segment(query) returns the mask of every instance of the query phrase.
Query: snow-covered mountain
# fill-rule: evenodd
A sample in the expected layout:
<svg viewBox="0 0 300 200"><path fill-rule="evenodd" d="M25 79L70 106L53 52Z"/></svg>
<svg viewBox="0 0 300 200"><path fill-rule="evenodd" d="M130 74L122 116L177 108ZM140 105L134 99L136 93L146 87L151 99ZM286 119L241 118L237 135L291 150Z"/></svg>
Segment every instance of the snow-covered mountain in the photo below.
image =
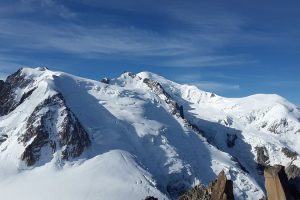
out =
<svg viewBox="0 0 300 200"><path fill-rule="evenodd" d="M234 194L236 199L258 199L264 196L264 182L261 167L268 165L280 164L285 166L290 176L300 175L300 108L281 97L276 95L256 95L238 99L226 98L201 90L194 86L177 84L162 77L148 72L142 72L137 74L125 73L116 79L97 81L86 79L60 72L54 72L44 68L24 68L9 76L6 81L0 81L0 193L2 199L73 199L144 199L148 196L154 196L160 199L174 199L190 188L200 183L207 184L214 179L223 170L234 185Z"/></svg>

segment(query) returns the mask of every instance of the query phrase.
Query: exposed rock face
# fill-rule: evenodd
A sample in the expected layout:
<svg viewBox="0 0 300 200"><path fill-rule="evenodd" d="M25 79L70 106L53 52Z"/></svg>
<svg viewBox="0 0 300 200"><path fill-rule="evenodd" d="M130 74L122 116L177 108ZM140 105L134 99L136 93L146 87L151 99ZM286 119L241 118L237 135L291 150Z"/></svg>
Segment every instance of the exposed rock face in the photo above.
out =
<svg viewBox="0 0 300 200"><path fill-rule="evenodd" d="M178 199L180 200L210 200L211 198L210 194L208 192L207 188L203 185L198 185L196 186L189 191L187 192Z"/></svg>
<svg viewBox="0 0 300 200"><path fill-rule="evenodd" d="M14 103L14 98L11 93L12 90L11 85L1 80L0 83L0 116L2 116L8 114L12 107L12 106L15 102Z"/></svg>
<svg viewBox="0 0 300 200"><path fill-rule="evenodd" d="M292 151L289 149L285 147L280 150L287 156L287 157L292 159L293 160L297 158L298 154L297 152Z"/></svg>
<svg viewBox="0 0 300 200"><path fill-rule="evenodd" d="M169 106L172 115L175 115L184 119L183 108L182 106L179 106L177 102L173 100L169 94L165 91L161 84L156 81L150 80L152 79L145 78L143 81L155 94L159 96L159 95L163 95L165 97L165 101Z"/></svg>
<svg viewBox="0 0 300 200"><path fill-rule="evenodd" d="M259 146L255 147L255 148L257 155L257 163L258 163L260 167L265 167L269 165L269 159L268 152L266 148L267 147L257 147Z"/></svg>
<svg viewBox="0 0 300 200"><path fill-rule="evenodd" d="M8 136L7 134L2 134L4 135L0 135L0 145L7 140Z"/></svg>
<svg viewBox="0 0 300 200"><path fill-rule="evenodd" d="M300 198L300 168L292 164L286 168L285 171L289 180L290 188L291 191L294 196L298 197L299 200Z"/></svg>
<svg viewBox="0 0 300 200"><path fill-rule="evenodd" d="M277 165L277 166L270 167L266 167L264 171L265 181L265 185L267 192L268 200L292 200L296 199L292 196L290 189L290 186L288 182L288 179L285 173L284 168L285 167L281 166Z"/></svg>
<svg viewBox="0 0 300 200"><path fill-rule="evenodd" d="M233 192L233 183L231 180L227 180L227 179L225 174L223 170L219 175L217 180L213 182L209 185L208 190L211 191L211 199L214 200L230 200L234 199Z"/></svg>
<svg viewBox="0 0 300 200"><path fill-rule="evenodd" d="M289 179L293 179L299 177L300 177L300 168L292 164L293 165L289 165L285 170L286 173Z"/></svg>
<svg viewBox="0 0 300 200"><path fill-rule="evenodd" d="M23 94L19 102L18 101L18 105L22 104L35 90L37 88L34 88L29 91Z"/></svg>
<svg viewBox="0 0 300 200"><path fill-rule="evenodd" d="M233 183L231 180L227 180L227 179L225 174L223 170L218 176L217 180L209 184L210 185L206 188L202 185L195 186L194 188L187 192L178 199L181 200L232 200L234 199L233 190Z"/></svg>
<svg viewBox="0 0 300 200"><path fill-rule="evenodd" d="M14 93L17 88L25 88L29 83L30 85L31 80L25 79L25 78L22 74L22 70L20 69L15 73L7 77L7 78L5 82L1 80L0 83L0 116L6 115L7 114L12 111L29 96L30 96L33 91L33 90L23 95L20 101L16 100L15 97L15 93Z"/></svg>
<svg viewBox="0 0 300 200"><path fill-rule="evenodd" d="M151 79L146 78L142 81L158 96L163 96L163 100L165 101L168 106L169 104L169 109L171 110L171 114L176 116L184 120L185 126L191 129L198 134L204 136L204 131L202 130L196 125L192 123L187 119L185 118L184 113L183 106L179 105L174 99L173 100L170 94L166 92L162 85L159 82L151 80Z"/></svg>
<svg viewBox="0 0 300 200"><path fill-rule="evenodd" d="M144 199L146 200L158 200L158 199L152 196L149 196Z"/></svg>
<svg viewBox="0 0 300 200"><path fill-rule="evenodd" d="M275 122L268 128L268 132L269 131L275 134L280 134L285 133L281 130L283 129L283 130L288 127L289 124L286 118L282 118L284 119L279 120L281 121Z"/></svg>
<svg viewBox="0 0 300 200"><path fill-rule="evenodd" d="M27 121L27 131L18 139L25 145L25 150L21 157L27 164L29 166L34 165L39 159L43 152L43 159L45 156L51 159L53 153L61 149L61 158L65 160L72 158L78 157L83 151L90 144L90 140L88 135L72 112L66 106L63 96L61 94L57 94L45 100L45 101L35 108L35 109Z"/></svg>
<svg viewBox="0 0 300 200"><path fill-rule="evenodd" d="M110 84L110 79L106 77L104 78L103 78L99 81L106 84Z"/></svg>

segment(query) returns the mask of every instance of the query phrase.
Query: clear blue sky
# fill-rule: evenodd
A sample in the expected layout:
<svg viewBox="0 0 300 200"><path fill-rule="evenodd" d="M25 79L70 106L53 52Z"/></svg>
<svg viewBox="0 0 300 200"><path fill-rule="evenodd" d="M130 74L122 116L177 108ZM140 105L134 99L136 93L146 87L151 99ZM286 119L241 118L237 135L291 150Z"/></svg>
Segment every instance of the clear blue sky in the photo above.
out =
<svg viewBox="0 0 300 200"><path fill-rule="evenodd" d="M169 0L63 0L0 0L0 77L4 77L21 66L47 66L51 69L64 71L98 80L104 76L111 77L119 76L123 71L152 71L177 82L194 84L205 90L212 91L227 97L239 97L259 93L278 93L300 106L300 0L271 1L251 0L204 1L200 0L189 1Z"/></svg>

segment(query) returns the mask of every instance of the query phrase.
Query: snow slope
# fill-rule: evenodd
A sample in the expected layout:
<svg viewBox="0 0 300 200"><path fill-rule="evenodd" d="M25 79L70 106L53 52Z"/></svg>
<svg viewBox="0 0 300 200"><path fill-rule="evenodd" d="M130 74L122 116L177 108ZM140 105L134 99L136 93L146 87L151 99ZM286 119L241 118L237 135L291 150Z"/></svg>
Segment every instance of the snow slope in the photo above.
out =
<svg viewBox="0 0 300 200"><path fill-rule="evenodd" d="M228 99L200 90L194 86L180 85L157 75L147 72L137 74L125 73L118 78L110 80L108 84L78 77L61 72L55 72L42 68L32 69L26 68L21 70L22 78L31 82L23 86L17 87L14 91L14 101L19 102L14 110L0 117L0 138L5 135L5 141L0 144L0 193L6 199L48 199L118 199L126 197L126 199L142 199L148 196L154 196L160 199L176 199L180 193L201 182L207 184L214 179L221 170L225 170L226 175L234 181L234 192L236 199L256 199L263 196L263 179L257 167L257 147L266 147L270 164L282 164L286 166L292 163L300 167L299 156L291 159L281 151L285 147L299 154L300 114L299 108L277 95L256 95L239 99ZM50 145L36 145L35 149L39 151L35 156L37 161L30 167L23 159L25 150L37 140L39 132L24 144L20 139L29 134L28 121L37 108L41 107L38 117L43 118L49 110L59 110L49 117L47 128L50 140ZM65 120L66 112L71 116L73 127L81 126L88 135L90 142L81 144L72 130L66 132L60 125ZM42 103L60 93L63 102L57 108ZM64 133L69 133L68 142L62 144ZM66 159L63 155L67 148L69 155L78 155ZM25 100L20 101L28 91L33 91ZM73 154L72 150L80 143L80 148ZM232 142L228 147L228 139ZM53 141L57 144L51 145Z"/></svg>

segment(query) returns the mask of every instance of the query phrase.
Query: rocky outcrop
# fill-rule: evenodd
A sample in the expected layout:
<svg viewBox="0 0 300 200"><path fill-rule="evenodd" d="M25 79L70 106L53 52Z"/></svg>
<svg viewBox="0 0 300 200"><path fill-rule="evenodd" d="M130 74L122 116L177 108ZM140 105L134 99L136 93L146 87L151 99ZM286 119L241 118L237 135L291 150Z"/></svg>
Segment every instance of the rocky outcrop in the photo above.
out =
<svg viewBox="0 0 300 200"><path fill-rule="evenodd" d="M258 147L255 147L256 152L257 156L256 155L257 159L257 162L260 168L261 166L262 168L268 166L269 164L269 157L268 152L266 148L267 147L261 146L263 147L256 146Z"/></svg>
<svg viewBox="0 0 300 200"><path fill-rule="evenodd" d="M66 105L63 96L59 93L47 99L36 108L27 121L27 131L19 138L19 142L23 143L25 147L24 153L22 154L21 159L25 161L28 166L34 165L39 159L43 152L43 159L47 156L50 160L54 152L61 150L61 159L66 160L77 157L83 152L86 147L90 145L90 140L88 135L75 116Z"/></svg>
<svg viewBox="0 0 300 200"><path fill-rule="evenodd" d="M8 114L11 109L15 103L13 94L12 93L12 86L9 84L1 80L0 81L0 116L2 116Z"/></svg>
<svg viewBox="0 0 300 200"><path fill-rule="evenodd" d="M283 152L286 157L287 155L287 157L292 159L293 160L297 158L298 154L297 152L292 151L289 149L285 147L284 146L281 150L281 152Z"/></svg>
<svg viewBox="0 0 300 200"><path fill-rule="evenodd" d="M21 98L19 102L18 101L18 105L22 104L30 95L31 97L31 95L35 90L37 88L34 88L30 90L29 91L24 93Z"/></svg>
<svg viewBox="0 0 300 200"><path fill-rule="evenodd" d="M2 134L4 135L0 135L0 145L7 140L8 136L7 134Z"/></svg>
<svg viewBox="0 0 300 200"><path fill-rule="evenodd" d="M168 106L172 115L174 115L179 118L183 119L185 126L191 129L198 134L204 136L204 131L202 130L196 125L192 123L187 119L185 118L184 113L183 106L178 104L171 96L169 93L167 93L163 87L159 82L151 80L151 79L146 78L142 81L158 96L162 96L164 98L162 98Z"/></svg>
<svg viewBox="0 0 300 200"><path fill-rule="evenodd" d="M27 79L26 80L24 76L22 73L22 68L15 73L7 77L7 78L5 82L1 80L0 83L0 116L6 115L12 111L21 103L28 97L30 96L33 91L34 90L32 90L26 93L28 94L23 94L22 98L20 100L16 100L16 97L15 93L16 89L20 88L24 88L30 84L31 80Z"/></svg>
<svg viewBox="0 0 300 200"><path fill-rule="evenodd" d="M286 167L285 171L289 180L290 189L292 194L300 199L300 168L295 165L292 164L287 167Z"/></svg>
<svg viewBox="0 0 300 200"><path fill-rule="evenodd" d="M164 100L169 107L170 110L172 115L175 115L184 119L183 107L179 105L178 104L175 100L174 101L168 93L167 93L159 82L151 80L152 79L145 78L143 81L155 94L159 96L159 95L163 95L164 96Z"/></svg>
<svg viewBox="0 0 300 200"><path fill-rule="evenodd" d="M159 199L152 196L149 196L144 199L146 200L157 200Z"/></svg>
<svg viewBox="0 0 300 200"><path fill-rule="evenodd" d="M223 170L218 176L217 180L216 180L209 184L209 185L206 189L206 187L202 185L198 185L193 188L180 197L179 200L232 200L234 199L233 190L233 183L231 180L227 180L227 179L225 174Z"/></svg>
<svg viewBox="0 0 300 200"><path fill-rule="evenodd" d="M106 84L110 84L110 79L106 77L104 78L103 78L99 81Z"/></svg>
<svg viewBox="0 0 300 200"><path fill-rule="evenodd" d="M266 167L264 171L266 192L267 191L268 200L294 200L295 196L292 195L291 191L291 187L288 181L288 179L283 166L277 165L276 166L272 166Z"/></svg>
<svg viewBox="0 0 300 200"><path fill-rule="evenodd" d="M207 189L204 185L200 184L201 185L198 185L193 188L189 191L187 192L178 199L180 200L210 200L211 198L210 194L209 194Z"/></svg>
<svg viewBox="0 0 300 200"><path fill-rule="evenodd" d="M288 166L285 170L286 173L288 177L288 179L294 179L298 177L300 178L300 168L295 165L292 164Z"/></svg>
<svg viewBox="0 0 300 200"><path fill-rule="evenodd" d="M281 134L285 132L281 130L283 130L289 126L289 124L286 118L284 118L279 121L273 123L268 129L268 131L269 131L275 134Z"/></svg>

